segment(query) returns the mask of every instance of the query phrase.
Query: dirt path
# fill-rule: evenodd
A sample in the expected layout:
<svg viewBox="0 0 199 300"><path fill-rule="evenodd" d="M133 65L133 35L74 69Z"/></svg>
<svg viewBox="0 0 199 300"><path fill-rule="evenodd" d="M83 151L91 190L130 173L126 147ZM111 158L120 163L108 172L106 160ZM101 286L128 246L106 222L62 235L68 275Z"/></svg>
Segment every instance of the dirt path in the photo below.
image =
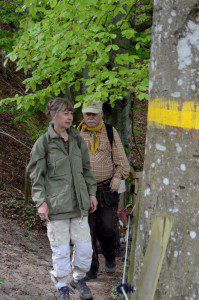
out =
<svg viewBox="0 0 199 300"><path fill-rule="evenodd" d="M56 291L49 277L49 271L52 267L51 262L51 253L46 235L35 231L29 231L26 229L19 227L16 222L5 219L0 216L0 300L9 300L13 299L18 300L54 300ZM118 258L118 269L115 276L108 276L103 270L104 261L102 257L100 258L102 267L100 270L98 279L88 283L92 291L95 300L108 300L113 299L111 295L111 290L118 280L121 275L121 258ZM80 299L75 295L71 295L71 299Z"/></svg>

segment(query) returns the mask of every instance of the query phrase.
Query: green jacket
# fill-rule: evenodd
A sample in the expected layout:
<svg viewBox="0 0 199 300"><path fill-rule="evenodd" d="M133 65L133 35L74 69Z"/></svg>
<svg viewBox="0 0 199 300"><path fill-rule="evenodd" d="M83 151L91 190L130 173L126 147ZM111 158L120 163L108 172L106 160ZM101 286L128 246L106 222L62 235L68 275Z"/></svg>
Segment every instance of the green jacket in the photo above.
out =
<svg viewBox="0 0 199 300"><path fill-rule="evenodd" d="M49 210L49 216L51 220L55 220L78 217L80 216L87 216L90 205L89 195L96 195L96 181L91 170L88 150L86 143L75 128L71 127L69 131L69 155L64 147L63 142L59 136L54 130L51 123L46 134L48 142L47 156L46 153L43 135L36 141L32 149L30 160L28 167L32 184L32 198L38 208L44 201L47 203Z"/></svg>

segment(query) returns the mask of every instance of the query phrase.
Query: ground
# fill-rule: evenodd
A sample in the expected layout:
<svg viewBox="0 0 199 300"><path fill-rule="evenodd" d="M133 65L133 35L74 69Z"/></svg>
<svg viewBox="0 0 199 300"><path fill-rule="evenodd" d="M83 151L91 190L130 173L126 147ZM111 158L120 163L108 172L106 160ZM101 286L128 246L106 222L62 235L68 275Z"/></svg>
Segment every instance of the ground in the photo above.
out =
<svg viewBox="0 0 199 300"><path fill-rule="evenodd" d="M0 216L0 251L1 255L0 262L0 299L3 300L40 300L54 300L56 291L50 279L49 272L52 267L51 262L51 252L45 232L40 232L33 230L28 230L19 226L16 221L6 219ZM119 280L121 275L122 263L122 258L117 258L118 264L116 275L112 276L106 274L103 269L104 261L101 255L100 256L101 266L99 274L99 278L88 283L93 293L95 300L105 300L114 299L111 295L111 290ZM77 295L72 294L70 299L79 299Z"/></svg>

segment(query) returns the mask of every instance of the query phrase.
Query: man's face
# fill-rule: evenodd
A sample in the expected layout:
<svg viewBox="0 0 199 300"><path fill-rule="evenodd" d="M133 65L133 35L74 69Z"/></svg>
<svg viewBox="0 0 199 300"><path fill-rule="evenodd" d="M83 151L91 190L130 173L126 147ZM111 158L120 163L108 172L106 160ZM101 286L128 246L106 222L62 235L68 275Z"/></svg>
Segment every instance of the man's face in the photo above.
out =
<svg viewBox="0 0 199 300"><path fill-rule="evenodd" d="M94 128L98 126L102 121L103 117L103 114L101 113L97 114L91 113L84 113L83 116L85 124L89 127Z"/></svg>

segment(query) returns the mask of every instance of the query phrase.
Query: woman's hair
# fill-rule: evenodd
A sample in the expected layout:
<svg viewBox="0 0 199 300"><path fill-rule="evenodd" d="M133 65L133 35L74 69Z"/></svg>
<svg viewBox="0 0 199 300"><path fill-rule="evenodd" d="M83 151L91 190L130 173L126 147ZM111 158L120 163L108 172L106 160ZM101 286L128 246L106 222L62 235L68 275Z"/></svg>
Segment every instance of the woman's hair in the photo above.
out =
<svg viewBox="0 0 199 300"><path fill-rule="evenodd" d="M57 97L52 100L48 102L46 109L46 113L45 111L46 116L53 115L53 116L57 114L60 111L73 111L73 106L71 102L67 99L66 99L59 97Z"/></svg>

